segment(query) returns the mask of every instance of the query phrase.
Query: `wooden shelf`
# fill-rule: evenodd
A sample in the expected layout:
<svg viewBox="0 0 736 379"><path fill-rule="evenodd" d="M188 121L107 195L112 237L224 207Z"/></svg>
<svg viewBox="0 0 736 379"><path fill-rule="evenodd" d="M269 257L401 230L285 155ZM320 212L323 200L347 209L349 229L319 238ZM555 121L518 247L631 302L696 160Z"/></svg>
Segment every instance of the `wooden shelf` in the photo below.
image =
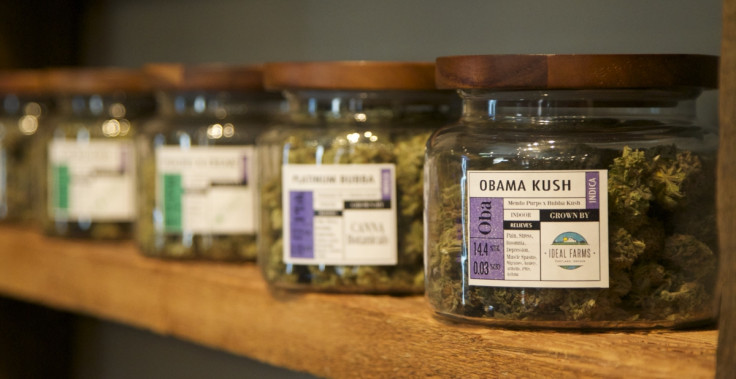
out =
<svg viewBox="0 0 736 379"><path fill-rule="evenodd" d="M435 318L421 296L406 297L314 294L286 294L270 292L253 264L225 264L161 261L140 256L132 243L97 243L48 238L27 229L4 226L0 230L0 294L30 302L119 322L257 359L271 364L326 377L466 376L477 377L506 375L558 377L580 376L689 377L714 377L717 330L662 332L561 333L538 331L515 331L449 323Z"/></svg>

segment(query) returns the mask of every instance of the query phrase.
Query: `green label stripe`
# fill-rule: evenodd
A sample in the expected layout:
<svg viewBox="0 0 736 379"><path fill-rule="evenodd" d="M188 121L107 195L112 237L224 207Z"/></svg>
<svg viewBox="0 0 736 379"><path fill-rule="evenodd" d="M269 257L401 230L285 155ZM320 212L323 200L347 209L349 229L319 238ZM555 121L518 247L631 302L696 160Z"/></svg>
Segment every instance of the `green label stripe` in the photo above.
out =
<svg viewBox="0 0 736 379"><path fill-rule="evenodd" d="M68 165L53 166L53 177L55 185L54 204L57 209L68 210L69 206L69 191L70 175Z"/></svg>
<svg viewBox="0 0 736 379"><path fill-rule="evenodd" d="M168 231L177 232L182 230L182 196L183 192L182 187L182 178L180 174L162 174L163 192L163 203L164 225L165 230Z"/></svg>

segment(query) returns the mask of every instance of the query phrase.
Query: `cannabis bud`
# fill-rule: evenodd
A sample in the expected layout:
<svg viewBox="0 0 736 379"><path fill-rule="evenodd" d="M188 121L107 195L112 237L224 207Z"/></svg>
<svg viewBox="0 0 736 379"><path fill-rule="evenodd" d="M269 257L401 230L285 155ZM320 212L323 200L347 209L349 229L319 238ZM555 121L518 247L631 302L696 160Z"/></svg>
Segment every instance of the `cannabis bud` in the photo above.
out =
<svg viewBox="0 0 736 379"><path fill-rule="evenodd" d="M423 274L422 267L423 249L422 196L424 146L429 132L414 133L409 129L402 131L373 131L371 135L350 141L343 137L346 133L342 131L322 140L316 139L311 133L293 131L282 141L283 151L288 153L288 164L313 164L318 161L323 165L339 165L385 163L394 163L396 176L398 257L397 265L345 265L293 264L284 262L284 243L283 230L282 175L274 175L263 183L261 194L262 214L261 223L263 230L260 236L261 258L259 262L267 280L279 287L292 288L309 288L315 290L343 292L386 292L409 293L421 292L423 288ZM274 157L277 152L266 148L261 151Z"/></svg>

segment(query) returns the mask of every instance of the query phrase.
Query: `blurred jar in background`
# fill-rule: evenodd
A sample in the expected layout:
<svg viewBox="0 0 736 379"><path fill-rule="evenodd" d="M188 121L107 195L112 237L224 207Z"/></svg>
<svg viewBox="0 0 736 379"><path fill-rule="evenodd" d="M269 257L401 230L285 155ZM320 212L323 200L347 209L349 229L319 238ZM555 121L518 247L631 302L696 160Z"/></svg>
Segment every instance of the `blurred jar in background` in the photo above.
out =
<svg viewBox="0 0 736 379"><path fill-rule="evenodd" d="M143 254L161 258L231 260L256 260L257 159L254 146L256 137L281 111L284 102L281 94L264 92L261 66L210 64L203 65L151 64L144 68L155 87L159 107L157 116L147 122L137 140L139 179L139 208L136 238Z"/></svg>
<svg viewBox="0 0 736 379"><path fill-rule="evenodd" d="M9 70L0 72L0 221L29 223L33 218L34 194L38 194L38 183L34 180L38 177L32 173L40 164L37 159L39 155L32 150L33 142L37 137L41 120L47 116L52 107L52 102L44 86L43 72L35 70Z"/></svg>
<svg viewBox="0 0 736 379"><path fill-rule="evenodd" d="M56 97L58 113L47 125L41 138L44 154L42 173L46 184L41 198L45 205L42 220L44 230L49 235L98 239L122 239L131 237L135 212L135 162L133 138L137 121L152 114L155 104L148 82L140 70L116 68L82 68L78 69L57 69L49 71L48 80L50 89Z"/></svg>

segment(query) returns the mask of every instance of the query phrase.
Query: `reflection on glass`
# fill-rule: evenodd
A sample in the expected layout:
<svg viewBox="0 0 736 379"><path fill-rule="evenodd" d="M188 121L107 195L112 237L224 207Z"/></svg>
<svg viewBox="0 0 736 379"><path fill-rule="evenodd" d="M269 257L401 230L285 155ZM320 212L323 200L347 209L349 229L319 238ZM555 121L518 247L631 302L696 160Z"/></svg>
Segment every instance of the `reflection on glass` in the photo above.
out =
<svg viewBox="0 0 736 379"><path fill-rule="evenodd" d="M194 111L197 113L203 113L206 108L206 100L204 96L197 96L194 101Z"/></svg>
<svg viewBox="0 0 736 379"><path fill-rule="evenodd" d="M351 133L346 136L349 142L352 143L356 143L358 142L360 138L360 134L358 133Z"/></svg>
<svg viewBox="0 0 736 379"><path fill-rule="evenodd" d="M24 106L24 114L37 117L41 116L42 110L41 106L38 103L34 102L30 102Z"/></svg>
<svg viewBox="0 0 736 379"><path fill-rule="evenodd" d="M222 137L223 135L223 126L219 124L212 124L214 125L210 125L207 129L207 134L210 139L218 139Z"/></svg>
<svg viewBox="0 0 736 379"><path fill-rule="evenodd" d="M120 136L126 136L129 132L131 128L131 122L126 119L121 119L117 121L119 121L120 129Z"/></svg>
<svg viewBox="0 0 736 379"><path fill-rule="evenodd" d="M33 135L37 131L38 127L38 120L36 116L31 115L27 115L20 118L18 125L20 131L25 135Z"/></svg>
<svg viewBox="0 0 736 379"><path fill-rule="evenodd" d="M189 149L191 146L191 140L190 136L186 133L179 133L179 145L181 149Z"/></svg>
<svg viewBox="0 0 736 379"><path fill-rule="evenodd" d="M119 120L111 119L103 122L102 126L102 130L103 134L107 137L115 137L120 135L120 131L121 129Z"/></svg>
<svg viewBox="0 0 736 379"><path fill-rule="evenodd" d="M235 134L234 131L234 126L232 123L228 123L224 125L224 129L223 134L226 138L230 138L231 137Z"/></svg>
<svg viewBox="0 0 736 379"><path fill-rule="evenodd" d="M101 114L103 112L104 108L104 103L101 97L97 95L94 95L90 97L89 102L89 109L92 114L97 115Z"/></svg>
<svg viewBox="0 0 736 379"><path fill-rule="evenodd" d="M110 116L114 118L121 118L125 117L126 113L126 109L124 105L120 103L115 103L110 106Z"/></svg>

